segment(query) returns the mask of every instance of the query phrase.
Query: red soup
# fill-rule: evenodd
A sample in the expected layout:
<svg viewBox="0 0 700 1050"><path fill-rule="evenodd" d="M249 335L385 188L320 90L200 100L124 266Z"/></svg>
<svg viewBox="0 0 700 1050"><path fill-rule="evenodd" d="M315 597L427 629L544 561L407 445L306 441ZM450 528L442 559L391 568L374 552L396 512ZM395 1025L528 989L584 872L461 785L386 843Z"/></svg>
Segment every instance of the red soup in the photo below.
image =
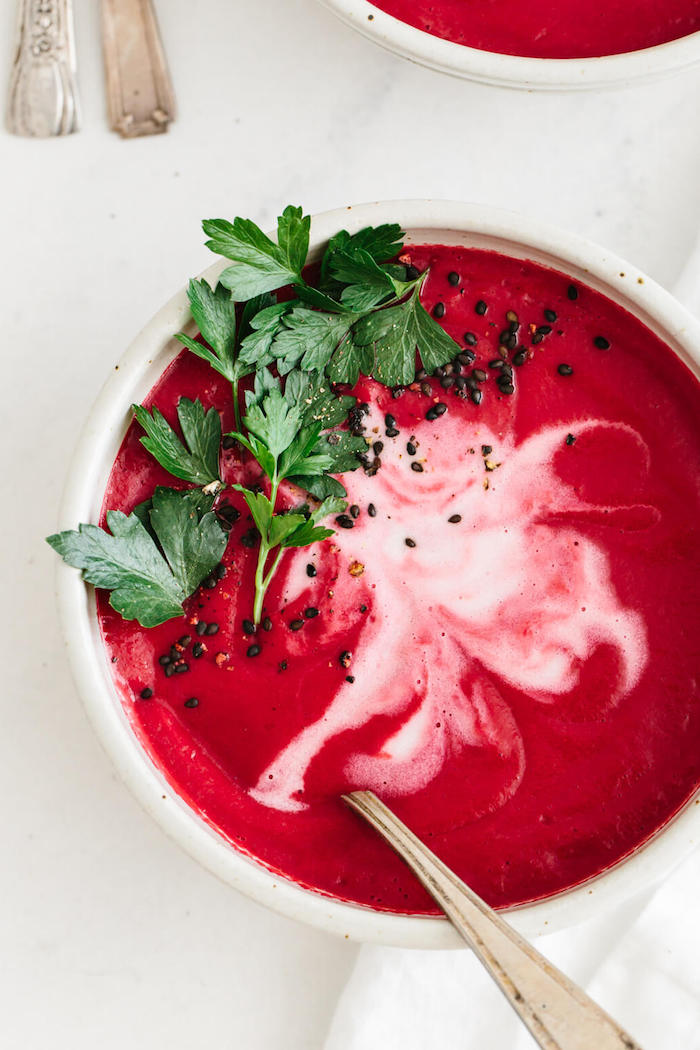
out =
<svg viewBox="0 0 700 1050"><path fill-rule="evenodd" d="M464 0L373 0L377 7L410 25L436 36L485 51L540 58L586 58L637 51L683 37L700 30L700 0L640 0L632 5L625 0Z"/></svg>
<svg viewBox="0 0 700 1050"><path fill-rule="evenodd" d="M116 684L144 748L194 810L240 849L295 882L341 899L397 912L433 911L427 896L389 849L338 798L345 789L373 788L491 905L506 906L550 895L599 873L645 841L683 805L700 783L700 706L697 653L700 389L696 379L656 335L606 297L544 266L484 251L430 246L408 249L402 259L430 269L422 300L465 350L444 375L419 381L401 393L363 379L358 386L371 468L344 475L355 517L325 542L286 554L265 601L271 629L258 635L263 651L251 660L241 622L252 611L255 558L246 506L226 492L241 514L231 530L221 579L193 595L182 618L149 630L119 618L100 593L99 617ZM148 397L171 421L180 395L220 408L224 429L232 427L230 389L204 363L183 351ZM128 510L170 478L143 449L132 426L114 463L103 506ZM159 658L180 644L187 672L167 678ZM234 451L224 452L224 478L233 481L242 469Z"/></svg>

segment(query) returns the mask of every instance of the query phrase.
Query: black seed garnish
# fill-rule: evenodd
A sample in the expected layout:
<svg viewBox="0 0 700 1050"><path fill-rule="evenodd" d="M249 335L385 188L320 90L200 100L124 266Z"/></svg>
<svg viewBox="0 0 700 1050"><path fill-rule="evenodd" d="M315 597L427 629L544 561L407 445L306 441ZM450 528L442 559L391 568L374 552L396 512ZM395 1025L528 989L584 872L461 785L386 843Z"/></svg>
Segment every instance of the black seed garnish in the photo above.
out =
<svg viewBox="0 0 700 1050"><path fill-rule="evenodd" d="M164 667L165 676L168 678L172 676L175 672L175 666L171 663Z"/></svg>
<svg viewBox="0 0 700 1050"><path fill-rule="evenodd" d="M478 315L483 316L487 311L488 307L486 302L482 300L478 300L475 306L475 311Z"/></svg>
<svg viewBox="0 0 700 1050"><path fill-rule="evenodd" d="M296 618L290 622L289 626L292 631L297 631L301 629L304 625L304 620L300 618Z"/></svg>
<svg viewBox="0 0 700 1050"><path fill-rule="evenodd" d="M514 393L514 387L512 383L508 381L499 383L499 391L506 395L510 395Z"/></svg>
<svg viewBox="0 0 700 1050"><path fill-rule="evenodd" d="M195 708L199 706L199 701L197 697L191 697L184 701L184 706L190 709Z"/></svg>
<svg viewBox="0 0 700 1050"><path fill-rule="evenodd" d="M219 563L216 567L214 571L215 577L219 580L225 578L227 571L226 567L223 563Z"/></svg>
<svg viewBox="0 0 700 1050"><path fill-rule="evenodd" d="M559 375L564 376L569 376L573 374L573 370L572 366L566 363L560 363L557 367L557 371Z"/></svg>
<svg viewBox="0 0 700 1050"><path fill-rule="evenodd" d="M440 416L447 412L447 406L444 402L439 402L434 405L434 409L436 416Z"/></svg>
<svg viewBox="0 0 700 1050"><path fill-rule="evenodd" d="M385 433L386 437L391 437L389 438L397 437L400 433L398 429L394 427L386 429Z"/></svg>
<svg viewBox="0 0 700 1050"><path fill-rule="evenodd" d="M269 632L272 628L273 624L271 619L269 616L265 616L262 621L261 625L263 630Z"/></svg>
<svg viewBox="0 0 700 1050"><path fill-rule="evenodd" d="M244 634L250 635L256 633L256 627L252 620L245 618L242 622L242 629Z"/></svg>
<svg viewBox="0 0 700 1050"><path fill-rule="evenodd" d="M416 541L409 537L405 538L405 545L410 548L415 548L416 546Z"/></svg>
<svg viewBox="0 0 700 1050"><path fill-rule="evenodd" d="M195 659L200 658L204 654L205 650L204 646L200 641L194 644L192 650L192 654Z"/></svg>
<svg viewBox="0 0 700 1050"><path fill-rule="evenodd" d="M497 358L498 359L493 359L488 362L488 366L493 369L502 369L504 365L503 359Z"/></svg>
<svg viewBox="0 0 700 1050"><path fill-rule="evenodd" d="M377 512L376 513L376 508L374 504L369 502L367 510L369 516L371 517L375 517Z"/></svg>
<svg viewBox="0 0 700 1050"><path fill-rule="evenodd" d="M384 443L381 441L375 441L372 447L375 455L380 455L384 448Z"/></svg>
<svg viewBox="0 0 700 1050"><path fill-rule="evenodd" d="M393 415L389 413L385 415L385 425L387 428L391 428L395 427L396 423L396 419Z"/></svg>
<svg viewBox="0 0 700 1050"><path fill-rule="evenodd" d="M359 607L359 611L362 613L366 613L368 608L366 604L365 606L364 604Z"/></svg>
<svg viewBox="0 0 700 1050"><path fill-rule="evenodd" d="M414 265L410 264L406 268L406 278L409 280L415 280L420 274L420 272Z"/></svg>
<svg viewBox="0 0 700 1050"><path fill-rule="evenodd" d="M448 518L448 522L455 524L461 522L462 518L461 514L453 514Z"/></svg>
<svg viewBox="0 0 700 1050"><path fill-rule="evenodd" d="M313 606L309 606L304 611L304 618L311 619L317 617L319 614L319 609Z"/></svg>
<svg viewBox="0 0 700 1050"><path fill-rule="evenodd" d="M350 675L346 676L345 681L349 683L349 684L353 684L355 682L355 678L353 675Z"/></svg>
<svg viewBox="0 0 700 1050"><path fill-rule="evenodd" d="M551 309L546 308L544 311L544 316L547 322L551 324L555 323L557 319L557 313Z"/></svg>
<svg viewBox="0 0 700 1050"><path fill-rule="evenodd" d="M352 653L346 650L341 652L339 656L339 662L343 668L349 668L352 658Z"/></svg>
<svg viewBox="0 0 700 1050"><path fill-rule="evenodd" d="M158 661L161 666L166 666L172 662L172 658L169 655L165 654L158 657Z"/></svg>
<svg viewBox="0 0 700 1050"><path fill-rule="evenodd" d="M455 378L452 376L445 376L440 380L440 384L443 389L448 389L453 386L455 382Z"/></svg>
<svg viewBox="0 0 700 1050"><path fill-rule="evenodd" d="M278 666L280 671L284 671L286 670L288 666L288 662L286 660L282 660L279 664Z"/></svg>
<svg viewBox="0 0 700 1050"><path fill-rule="evenodd" d="M487 379L487 373L481 369L473 369L471 375L477 382L485 382Z"/></svg>
<svg viewBox="0 0 700 1050"><path fill-rule="evenodd" d="M197 635L201 635L205 634L207 626L206 622L200 620L195 627L195 631Z"/></svg>
<svg viewBox="0 0 700 1050"><path fill-rule="evenodd" d="M349 507L349 512L353 519L357 519L360 513L360 506L354 504Z"/></svg>
<svg viewBox="0 0 700 1050"><path fill-rule="evenodd" d="M212 636L218 633L219 629L218 623L212 622L206 626L204 634L208 636Z"/></svg>
<svg viewBox="0 0 700 1050"><path fill-rule="evenodd" d="M173 673L178 674L185 673L189 671L189 666L185 661L176 665L170 665L173 666Z"/></svg>
<svg viewBox="0 0 700 1050"><path fill-rule="evenodd" d="M416 472L423 472L424 469L422 464L416 460L411 463L411 469Z"/></svg>
<svg viewBox="0 0 700 1050"><path fill-rule="evenodd" d="M432 394L432 388L429 382L423 382L421 385L421 391L424 395L429 396Z"/></svg>
<svg viewBox="0 0 700 1050"><path fill-rule="evenodd" d="M251 549L257 545L259 534L255 527L251 527L241 536L240 541L243 546Z"/></svg>
<svg viewBox="0 0 700 1050"><path fill-rule="evenodd" d="M475 333L469 331L464 334L464 342L469 346L475 346L477 343L477 337Z"/></svg>
<svg viewBox="0 0 700 1050"><path fill-rule="evenodd" d="M426 369L422 368L416 373L416 380L420 382L421 381L427 378L427 374Z"/></svg>
<svg viewBox="0 0 700 1050"><path fill-rule="evenodd" d="M606 350L610 348L610 341L606 338L600 335L594 337L593 342L596 347L602 350Z"/></svg>
<svg viewBox="0 0 700 1050"><path fill-rule="evenodd" d="M217 580L213 576L209 576L203 580L201 586L202 586L208 589L212 589L216 587Z"/></svg>
<svg viewBox="0 0 700 1050"><path fill-rule="evenodd" d="M520 350L513 356L512 362L517 368L523 365L527 359L527 350Z"/></svg>
<svg viewBox="0 0 700 1050"><path fill-rule="evenodd" d="M575 301L578 297L578 291L577 287L573 284L569 284L567 291L567 295L570 301Z"/></svg>
<svg viewBox="0 0 700 1050"><path fill-rule="evenodd" d="M481 403L482 397L482 391L479 389L475 389L470 391L470 397L473 403L477 405Z"/></svg>
<svg viewBox="0 0 700 1050"><path fill-rule="evenodd" d="M519 320L517 315L513 310L508 310L505 315L510 325L519 325Z"/></svg>
<svg viewBox="0 0 700 1050"><path fill-rule="evenodd" d="M450 271L447 276L448 283L453 286L457 286L460 282L460 278L459 274L455 271Z"/></svg>
<svg viewBox="0 0 700 1050"><path fill-rule="evenodd" d="M183 635L178 639L178 643L181 647L186 648L190 644L192 639L190 635Z"/></svg>
<svg viewBox="0 0 700 1050"><path fill-rule="evenodd" d="M153 689L149 687L144 687L139 694L141 699L146 700L150 699L153 695Z"/></svg>
<svg viewBox="0 0 700 1050"><path fill-rule="evenodd" d="M312 563L308 563L306 567L307 576L311 577L315 577L317 574L317 569Z"/></svg>
<svg viewBox="0 0 700 1050"><path fill-rule="evenodd" d="M576 440L575 436L573 434L569 433L566 437L565 442L567 446L570 446L574 444Z"/></svg>
<svg viewBox="0 0 700 1050"><path fill-rule="evenodd" d="M417 451L417 447L414 443L409 441L406 446L407 453L411 456L415 455Z"/></svg>
<svg viewBox="0 0 700 1050"><path fill-rule="evenodd" d="M484 444L481 445L481 451L483 456L487 456L491 454L493 450L492 446Z"/></svg>
<svg viewBox="0 0 700 1050"><path fill-rule="evenodd" d="M224 450L230 450L235 448L237 444L237 439L230 435L224 435L222 442L222 446Z"/></svg>
<svg viewBox="0 0 700 1050"><path fill-rule="evenodd" d="M437 419L437 414L433 405L425 414L425 419L429 421L433 421Z"/></svg>
<svg viewBox="0 0 700 1050"><path fill-rule="evenodd" d="M396 386L391 388L392 398L397 399L403 395L405 391L405 388L401 386Z"/></svg>
<svg viewBox="0 0 700 1050"><path fill-rule="evenodd" d="M258 644L252 644L247 648L246 653L247 657L254 657L260 654L261 650L261 646Z"/></svg>
<svg viewBox="0 0 700 1050"><path fill-rule="evenodd" d="M544 336L536 332L532 336L531 341L533 345L537 345L543 341Z"/></svg>
<svg viewBox="0 0 700 1050"><path fill-rule="evenodd" d="M341 514L335 518L336 524L340 527L346 529L350 529L354 527L354 522L352 518L347 514Z"/></svg>
<svg viewBox="0 0 700 1050"><path fill-rule="evenodd" d="M537 327L536 332L538 334L544 336L551 334L552 329L550 325L541 325Z"/></svg>
<svg viewBox="0 0 700 1050"><path fill-rule="evenodd" d="M433 312L434 317L438 318L438 319L443 317L445 313L445 306L443 302L439 302L434 305Z"/></svg>

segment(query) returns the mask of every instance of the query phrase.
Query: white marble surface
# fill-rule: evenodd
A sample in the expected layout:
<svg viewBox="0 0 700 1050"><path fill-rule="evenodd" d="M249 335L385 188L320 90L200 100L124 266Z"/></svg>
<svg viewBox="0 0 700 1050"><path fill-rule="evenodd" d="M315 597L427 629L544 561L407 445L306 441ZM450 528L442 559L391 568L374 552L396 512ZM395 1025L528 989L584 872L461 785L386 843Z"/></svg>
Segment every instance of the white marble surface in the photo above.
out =
<svg viewBox="0 0 700 1050"><path fill-rule="evenodd" d="M179 119L166 137L124 143L106 130L95 0L76 0L77 40L84 108L83 132L67 140L21 141L0 131L4 404L2 410L4 623L1 638L5 663L0 754L3 862L0 866L0 1041L7 1050L131 1050L213 1048L317 1050L356 949L264 911L220 884L179 851L140 810L117 779L87 725L68 675L51 597L53 556L41 538L52 530L66 466L86 409L125 345L161 302L209 260L197 225L202 216L245 214L265 223L290 199L314 210L372 198L439 196L487 201L546 217L607 244L668 285L674 282L700 222L700 136L697 124L698 74L615 94L562 96L518 95L441 78L375 49L310 0L160 0L161 23L179 100ZM7 81L14 6L7 0L0 13L0 84Z"/></svg>

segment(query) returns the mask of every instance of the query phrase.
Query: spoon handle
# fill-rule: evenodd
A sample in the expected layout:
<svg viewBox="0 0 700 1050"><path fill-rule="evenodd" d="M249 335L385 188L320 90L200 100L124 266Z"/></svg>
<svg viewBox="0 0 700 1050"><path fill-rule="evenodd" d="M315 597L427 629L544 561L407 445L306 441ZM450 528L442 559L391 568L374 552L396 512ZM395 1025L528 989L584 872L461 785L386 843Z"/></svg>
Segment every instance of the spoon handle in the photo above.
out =
<svg viewBox="0 0 700 1050"><path fill-rule="evenodd" d="M154 10L152 0L102 0L102 33L109 118L112 129L126 139L165 132L175 116L174 93Z"/></svg>
<svg viewBox="0 0 700 1050"><path fill-rule="evenodd" d="M30 137L49 137L69 134L78 130L79 123L72 7L71 0L20 0L18 14L17 46L11 73L8 101L7 122L8 130L13 134Z"/></svg>
<svg viewBox="0 0 700 1050"><path fill-rule="evenodd" d="M543 1050L640 1050L637 1043L576 985L544 958L432 853L371 791L360 791L344 796L344 800L379 832L411 869L478 957Z"/></svg>

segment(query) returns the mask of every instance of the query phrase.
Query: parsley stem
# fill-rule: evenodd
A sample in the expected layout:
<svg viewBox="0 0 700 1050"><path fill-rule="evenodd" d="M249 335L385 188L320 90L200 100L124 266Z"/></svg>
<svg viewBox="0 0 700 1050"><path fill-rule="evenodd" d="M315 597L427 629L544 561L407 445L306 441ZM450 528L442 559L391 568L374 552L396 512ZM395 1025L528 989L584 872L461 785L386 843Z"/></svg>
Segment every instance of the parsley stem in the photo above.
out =
<svg viewBox="0 0 700 1050"><path fill-rule="evenodd" d="M262 536L255 573L255 593L253 613L253 621L256 627L259 623L262 615L262 608L265 595L273 577L279 565L284 549L280 547L267 574L265 574L265 569L269 555L272 549L268 544L266 536ZM277 496L280 480L277 475L277 466L271 482L270 502L273 516L275 509Z"/></svg>
<svg viewBox="0 0 700 1050"><path fill-rule="evenodd" d="M236 431L240 433L242 429L241 425L240 408L239 401L238 380L234 379L231 383L232 389L235 425Z"/></svg>

